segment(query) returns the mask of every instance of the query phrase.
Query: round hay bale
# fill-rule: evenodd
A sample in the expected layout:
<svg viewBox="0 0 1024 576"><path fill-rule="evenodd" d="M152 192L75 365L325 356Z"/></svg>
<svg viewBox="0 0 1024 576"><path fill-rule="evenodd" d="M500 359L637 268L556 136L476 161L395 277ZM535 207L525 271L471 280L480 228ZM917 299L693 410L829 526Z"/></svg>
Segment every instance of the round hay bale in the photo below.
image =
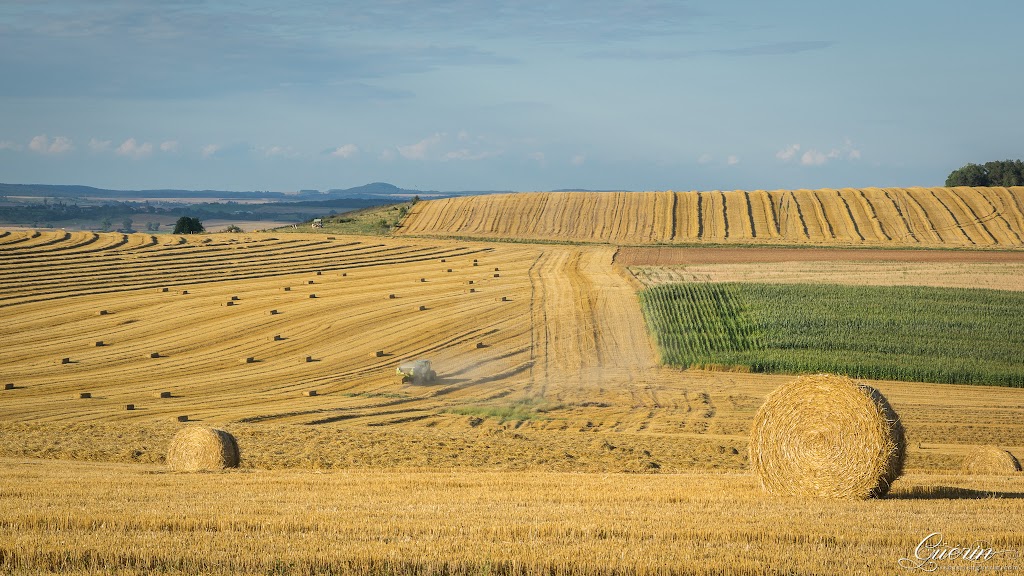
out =
<svg viewBox="0 0 1024 576"><path fill-rule="evenodd" d="M751 468L767 492L779 495L806 496L841 499L861 499L884 496L902 471L906 448L904 431L898 416L883 395L873 388L843 376L820 374L799 377L769 393L754 419L749 448Z"/></svg>
<svg viewBox="0 0 1024 576"><path fill-rule="evenodd" d="M230 433L219 429L196 426L189 426L179 431L174 437L168 449L166 461L168 466L174 470L187 472L209 470L218 470L239 466L239 450L235 439Z"/></svg>
<svg viewBox="0 0 1024 576"><path fill-rule="evenodd" d="M1008 451L994 446L983 446L975 449L965 461L964 468L967 473L978 475L994 475L1011 474L1021 471L1021 465L1015 456Z"/></svg>

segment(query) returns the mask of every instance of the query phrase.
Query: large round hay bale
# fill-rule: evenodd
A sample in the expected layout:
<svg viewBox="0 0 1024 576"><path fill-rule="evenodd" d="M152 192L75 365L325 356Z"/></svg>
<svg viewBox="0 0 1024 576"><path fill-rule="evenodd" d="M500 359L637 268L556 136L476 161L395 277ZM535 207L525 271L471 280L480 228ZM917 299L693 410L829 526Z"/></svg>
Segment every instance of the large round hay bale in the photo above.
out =
<svg viewBox="0 0 1024 576"><path fill-rule="evenodd" d="M207 427L191 426L182 429L174 437L168 449L166 461L170 468L180 471L218 470L239 466L239 452L235 438L229 433L223 430Z"/></svg>
<svg viewBox="0 0 1024 576"><path fill-rule="evenodd" d="M985 475L993 475L1010 474L1021 471L1021 465L1015 456L1008 451L994 446L982 446L972 451L965 461L964 469L970 474Z"/></svg>
<svg viewBox="0 0 1024 576"><path fill-rule="evenodd" d="M905 435L898 416L881 393L871 387L846 377L820 374L799 377L771 392L755 416L749 447L750 464L764 489L772 494L843 499L859 499L884 496L901 473L905 455Z"/></svg>

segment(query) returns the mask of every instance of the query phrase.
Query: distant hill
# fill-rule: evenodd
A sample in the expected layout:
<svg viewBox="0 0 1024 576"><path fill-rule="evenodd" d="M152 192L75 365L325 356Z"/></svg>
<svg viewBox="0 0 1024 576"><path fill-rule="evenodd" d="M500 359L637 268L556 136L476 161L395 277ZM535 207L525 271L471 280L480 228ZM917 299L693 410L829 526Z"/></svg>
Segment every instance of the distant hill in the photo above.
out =
<svg viewBox="0 0 1024 576"><path fill-rule="evenodd" d="M402 188L386 182L376 182L345 189L331 189L324 193L317 190L302 190L297 193L290 193L274 191L237 191L164 189L142 190L113 190L81 185L21 184L10 184L0 183L0 195L63 198L86 198L128 200L138 198L167 199L185 199L212 198L228 200L265 200L279 202L299 202L344 199L391 200L398 201L415 196L435 198L500 193L507 193L511 191L428 191Z"/></svg>
<svg viewBox="0 0 1024 576"><path fill-rule="evenodd" d="M834 245L838 246L1016 248L1024 247L1024 187L884 188L801 190L682 192L578 192L530 193L437 199L417 203L396 234L400 235L596 242L633 245L648 244L692 244L709 243Z"/></svg>
<svg viewBox="0 0 1024 576"><path fill-rule="evenodd" d="M41 196L63 198L98 198L126 200L136 198L215 198L240 200L245 199L285 199L291 196L282 192L260 191L248 191L244 192L211 190L188 190L166 189L144 190L113 190L81 185L19 184L0 183L0 195L15 196Z"/></svg>

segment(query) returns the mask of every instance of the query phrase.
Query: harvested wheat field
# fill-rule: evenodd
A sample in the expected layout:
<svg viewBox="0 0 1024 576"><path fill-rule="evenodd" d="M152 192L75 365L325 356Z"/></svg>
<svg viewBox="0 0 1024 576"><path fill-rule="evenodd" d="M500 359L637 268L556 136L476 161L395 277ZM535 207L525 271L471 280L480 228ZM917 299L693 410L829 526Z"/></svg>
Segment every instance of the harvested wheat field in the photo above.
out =
<svg viewBox="0 0 1024 576"><path fill-rule="evenodd" d="M868 246L1021 247L1024 243L1024 187L1004 188L888 188L704 192L576 192L509 194L453 198L417 203L399 232L403 235L525 239L626 244L697 243L786 244Z"/></svg>
<svg viewBox="0 0 1024 576"><path fill-rule="evenodd" d="M614 258L617 248L431 238L261 234L173 236L11 231L0 233L0 384L0 429L0 571L18 573L354 573L637 574L892 573L928 534L942 531L949 546L985 541L999 550L1024 551L1024 539L1012 520L1024 510L1024 475L965 476L962 463L981 446L995 445L1019 454L1024 446L1024 389L869 380L892 404L906 432L905 472L884 499L847 503L765 495L749 469L748 446L753 421L767 394L793 376L676 369L661 365L636 295L642 284ZM178 473L166 465L174 435L192 425L224 430L238 442L239 468L222 472ZM439 379L425 384L403 384L394 371L401 361L430 358ZM1021 559L1006 553L986 563L1024 569Z"/></svg>

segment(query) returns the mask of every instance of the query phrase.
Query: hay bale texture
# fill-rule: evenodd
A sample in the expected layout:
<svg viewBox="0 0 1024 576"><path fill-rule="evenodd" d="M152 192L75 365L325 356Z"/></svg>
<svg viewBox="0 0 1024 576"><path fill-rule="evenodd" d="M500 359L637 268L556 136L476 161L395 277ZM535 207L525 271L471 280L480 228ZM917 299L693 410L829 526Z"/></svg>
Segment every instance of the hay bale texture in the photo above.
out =
<svg viewBox="0 0 1024 576"><path fill-rule="evenodd" d="M179 431L174 437L168 449L166 464L174 470L189 472L233 468L239 465L239 451L235 438L225 430L198 426L189 426Z"/></svg>
<svg viewBox="0 0 1024 576"><path fill-rule="evenodd" d="M1015 456L1008 451L994 446L982 446L972 451L971 455L966 458L964 468L967 473L978 475L994 475L1011 474L1021 471L1021 465Z"/></svg>
<svg viewBox="0 0 1024 576"><path fill-rule="evenodd" d="M906 451L905 434L898 416L883 395L873 388L846 377L820 374L799 377L771 392L755 416L749 447L751 468L766 491L773 494L841 499L861 499L884 496L901 473Z"/></svg>

